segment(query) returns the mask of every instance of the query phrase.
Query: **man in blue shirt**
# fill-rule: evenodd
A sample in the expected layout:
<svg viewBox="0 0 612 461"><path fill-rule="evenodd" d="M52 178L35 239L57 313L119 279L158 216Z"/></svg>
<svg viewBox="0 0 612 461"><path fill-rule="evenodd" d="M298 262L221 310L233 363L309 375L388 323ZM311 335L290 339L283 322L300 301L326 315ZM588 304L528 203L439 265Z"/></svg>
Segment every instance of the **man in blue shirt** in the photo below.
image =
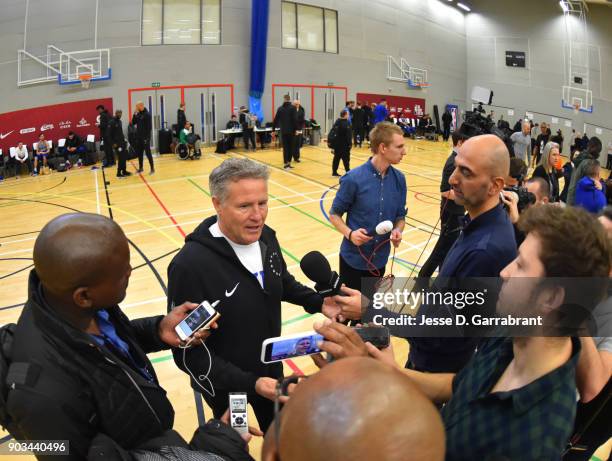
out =
<svg viewBox="0 0 612 461"><path fill-rule="evenodd" d="M455 169L449 180L457 205L462 205L467 212L460 235L446 256L431 290L445 292L461 288L461 280L471 278L498 277L501 270L516 257L516 245L513 226L506 211L500 202L500 193L503 189L509 170L510 158L506 145L495 135L482 135L471 138L463 143L455 159ZM410 353L406 367L429 372L457 372L470 360L476 345L476 338L444 338L420 337L410 339ZM426 317L441 314L438 306L422 305L417 315ZM450 316L456 312L451 305Z"/></svg>
<svg viewBox="0 0 612 461"><path fill-rule="evenodd" d="M389 113L387 107L387 101L383 98L375 108L373 112L374 120L374 125L375 125L386 120L388 116Z"/></svg>
<svg viewBox="0 0 612 461"><path fill-rule="evenodd" d="M390 251L389 239L396 248L400 244L405 223L407 190L405 176L392 166L401 162L405 154L403 133L398 126L386 122L377 125L370 134L371 148L373 155L367 162L344 175L340 181L340 187L330 210L330 221L344 237L340 251L340 275L345 284L352 288L361 289L361 277L382 277ZM376 235L376 226L387 219L393 223L393 230L383 235ZM346 224L341 218L347 212Z"/></svg>

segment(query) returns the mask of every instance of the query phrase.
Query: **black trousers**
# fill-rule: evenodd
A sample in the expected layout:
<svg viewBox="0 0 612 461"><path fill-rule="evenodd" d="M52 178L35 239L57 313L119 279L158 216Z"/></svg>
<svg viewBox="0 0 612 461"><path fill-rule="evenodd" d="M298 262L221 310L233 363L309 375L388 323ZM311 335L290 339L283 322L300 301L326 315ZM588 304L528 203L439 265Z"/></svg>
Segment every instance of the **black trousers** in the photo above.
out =
<svg viewBox="0 0 612 461"><path fill-rule="evenodd" d="M104 162L102 163L106 166L114 165L115 163L115 158L112 146L112 142L109 138L108 140L106 136L101 138L103 142L103 150L105 154Z"/></svg>
<svg viewBox="0 0 612 461"><path fill-rule="evenodd" d="M442 226L440 235L436 244L432 252L427 260L422 267L418 275L419 279L422 279L425 283L429 279L437 268L441 267L448 252L455 242L459 235L461 230L458 215L449 215Z"/></svg>
<svg viewBox="0 0 612 461"><path fill-rule="evenodd" d="M290 133L288 134L282 134L281 137L283 149L283 160L285 165L290 164L293 154L294 145L295 141L295 133Z"/></svg>
<svg viewBox="0 0 612 461"><path fill-rule="evenodd" d="M256 149L255 134L254 130L252 129L244 129L243 132L243 140L245 149L248 150L249 148L249 141L252 146L254 151Z"/></svg>
<svg viewBox="0 0 612 461"><path fill-rule="evenodd" d="M138 156L139 170L143 169L144 154L146 154L149 164L151 171L154 171L154 166L152 154L151 155L150 140L148 139L138 139L137 141L136 152Z"/></svg>
<svg viewBox="0 0 612 461"><path fill-rule="evenodd" d="M612 170L612 155L608 154L607 156L607 160L606 169Z"/></svg>
<svg viewBox="0 0 612 461"><path fill-rule="evenodd" d="M264 433L268 429L274 418L274 402L257 394L252 394L248 393L247 398L248 402L252 407L257 419L260 428ZM227 411L229 404L229 393L217 390L214 398L206 393L203 394L205 400L212 410L214 419L218 419Z"/></svg>
<svg viewBox="0 0 612 461"><path fill-rule="evenodd" d="M300 159L300 150L303 144L303 134L302 134L295 135L293 150L292 158L296 161Z"/></svg>
<svg viewBox="0 0 612 461"><path fill-rule="evenodd" d="M361 147L366 135L366 130L364 126L353 125L353 140L354 146L358 146Z"/></svg>
<svg viewBox="0 0 612 461"><path fill-rule="evenodd" d="M126 166L127 164L127 146L128 145L124 144L116 147L116 155L118 160L117 163L117 175L121 175L127 172Z"/></svg>
<svg viewBox="0 0 612 461"><path fill-rule="evenodd" d="M332 173L337 174L338 167L341 159L344 166L345 172L350 171L350 150L344 150L334 149L334 155L332 163Z"/></svg>
<svg viewBox="0 0 612 461"><path fill-rule="evenodd" d="M444 141L447 141L449 139L450 133L450 125L444 125L443 130L443 137Z"/></svg>

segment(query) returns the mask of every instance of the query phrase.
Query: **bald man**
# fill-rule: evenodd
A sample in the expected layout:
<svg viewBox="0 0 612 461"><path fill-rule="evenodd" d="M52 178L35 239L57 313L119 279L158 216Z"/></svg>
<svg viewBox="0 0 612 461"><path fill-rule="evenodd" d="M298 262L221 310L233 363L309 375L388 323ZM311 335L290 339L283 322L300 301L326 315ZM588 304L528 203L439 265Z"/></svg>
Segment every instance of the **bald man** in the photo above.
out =
<svg viewBox="0 0 612 461"><path fill-rule="evenodd" d="M262 461L372 461L435 461L444 459L445 449L445 437L441 417L433 405L405 375L388 365L369 358L358 357L341 360L326 366L318 373L298 385L280 414L276 416L279 420L279 436L275 434L276 425L272 425L266 436L262 450ZM379 387L384 382L384 391Z"/></svg>
<svg viewBox="0 0 612 461"><path fill-rule="evenodd" d="M35 268L29 276L29 298L17 323L6 384L10 389L7 399L7 410L14 423L12 435L19 440L69 440L70 459L84 459L89 453L105 459L119 459L119 452L140 448L147 442L147 450L155 452L165 446L189 449L187 443L173 430L174 411L146 354L179 345L180 341L174 329L198 304L185 302L167 315L129 320L118 306L125 296L131 271L128 241L118 224L104 217L92 214L66 214L53 219L41 231L35 243L33 255ZM225 440L237 433L227 426L214 421L214 431L226 429ZM243 439L234 437L235 449L245 453ZM194 437L193 448L205 450L201 438ZM200 331L196 339L205 339L210 332ZM195 432L201 434L210 430L207 425Z"/></svg>
<svg viewBox="0 0 612 461"><path fill-rule="evenodd" d="M508 215L500 202L500 193L503 189L509 170L510 160L509 153L504 143L495 135L482 135L468 139L462 144L455 159L455 168L449 180L457 204L463 206L467 211L462 230L456 242L447 255L432 288L433 291L445 291L466 290L466 285L460 280L472 278L498 277L501 270L516 257L517 251L513 227ZM435 372L458 372L472 356L476 343L475 338L443 338L422 337L409 339L410 353L406 367L422 371ZM469 316L469 312L455 310L453 306L442 306L422 305L417 315L425 317L438 316L453 316L458 313ZM490 299L490 308L494 309L495 300Z"/></svg>

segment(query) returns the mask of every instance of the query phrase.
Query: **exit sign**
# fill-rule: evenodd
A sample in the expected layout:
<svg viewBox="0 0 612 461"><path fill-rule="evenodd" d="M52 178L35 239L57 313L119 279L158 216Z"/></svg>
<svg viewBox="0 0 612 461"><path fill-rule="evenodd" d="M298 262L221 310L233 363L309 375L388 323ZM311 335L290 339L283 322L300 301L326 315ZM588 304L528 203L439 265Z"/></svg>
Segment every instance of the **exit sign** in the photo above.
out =
<svg viewBox="0 0 612 461"><path fill-rule="evenodd" d="M161 86L160 82L153 82L151 85L151 87L158 88Z"/></svg>

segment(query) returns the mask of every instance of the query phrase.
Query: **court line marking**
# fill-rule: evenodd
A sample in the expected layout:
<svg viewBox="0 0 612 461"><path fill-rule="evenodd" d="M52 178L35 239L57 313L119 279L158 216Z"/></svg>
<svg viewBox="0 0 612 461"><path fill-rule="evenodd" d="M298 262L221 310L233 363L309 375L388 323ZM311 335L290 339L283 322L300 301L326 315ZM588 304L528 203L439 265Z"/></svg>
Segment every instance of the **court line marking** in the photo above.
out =
<svg viewBox="0 0 612 461"><path fill-rule="evenodd" d="M144 219L132 213L117 207L114 205L108 205L103 203L102 206L124 214L133 218L141 222L152 229L157 231L175 245L180 247L184 244L168 234L160 230L156 226ZM53 198L66 199L69 201L79 201L91 204L95 204L95 201L78 197L75 197L63 194L52 194L42 193L40 194L36 193L35 195L39 197L51 199ZM23 194L15 193L5 193L0 193L0 197L9 200L14 200L18 201L18 199L13 199L9 197L1 197L3 195L20 196ZM53 205L60 206L59 204L50 203Z"/></svg>
<svg viewBox="0 0 612 461"><path fill-rule="evenodd" d="M97 175L98 170L96 169L97 170L92 170L94 176L95 188L96 198L96 202L97 214L101 214L100 202L99 195L99 188L98 173Z"/></svg>
<svg viewBox="0 0 612 461"><path fill-rule="evenodd" d="M179 232L185 239L186 234L182 228L174 218L163 203L154 190L149 184L141 173L137 174L147 187L149 191L153 196L157 202L168 216ZM134 163L130 162L132 165L134 168Z"/></svg>

